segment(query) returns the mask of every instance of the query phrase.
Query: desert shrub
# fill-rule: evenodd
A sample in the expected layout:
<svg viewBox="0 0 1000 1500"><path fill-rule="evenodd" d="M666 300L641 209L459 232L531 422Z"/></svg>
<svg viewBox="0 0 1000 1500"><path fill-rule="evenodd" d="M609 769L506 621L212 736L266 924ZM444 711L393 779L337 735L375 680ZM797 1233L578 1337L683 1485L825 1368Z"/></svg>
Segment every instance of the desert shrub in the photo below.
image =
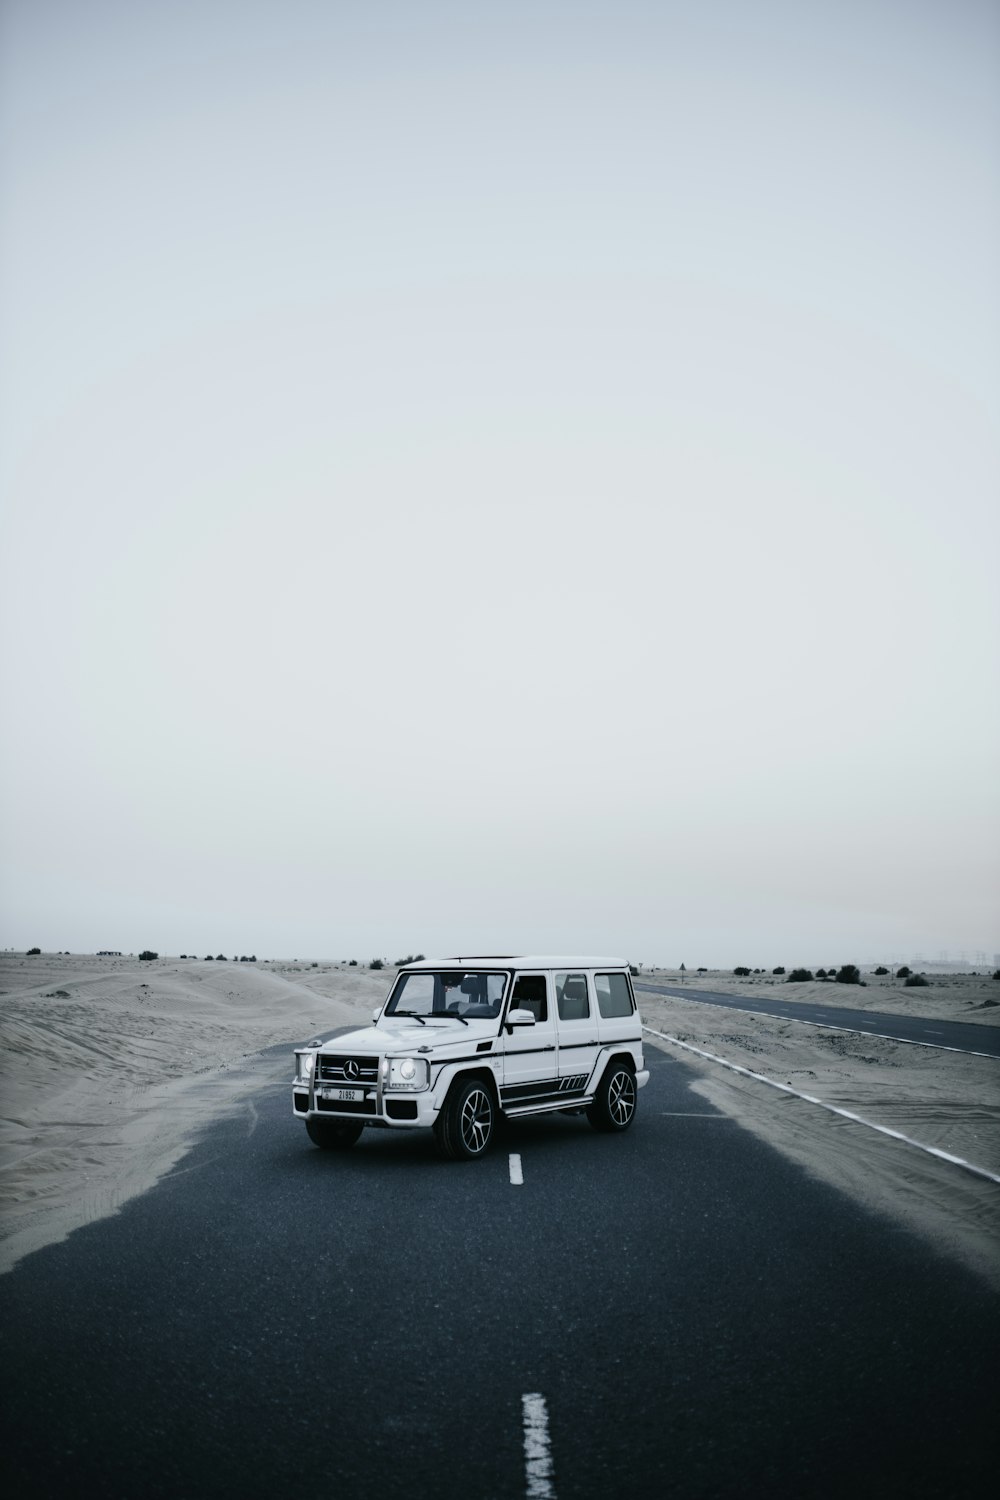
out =
<svg viewBox="0 0 1000 1500"><path fill-rule="evenodd" d="M318 967L318 963L316 962L312 962L310 966L312 968L316 968Z"/></svg>
<svg viewBox="0 0 1000 1500"><path fill-rule="evenodd" d="M886 976L890 971L884 965L880 965L875 968L874 973L877 976Z"/></svg>
<svg viewBox="0 0 1000 1500"><path fill-rule="evenodd" d="M187 954L183 953L178 956L182 959L186 959L187 958Z"/></svg>
<svg viewBox="0 0 1000 1500"><path fill-rule="evenodd" d="M786 982L798 982L811 981L814 977L811 971L805 968L795 968L788 974Z"/></svg>
<svg viewBox="0 0 1000 1500"><path fill-rule="evenodd" d="M827 976L827 970L824 968L819 968L816 972L816 977L819 979L825 979Z"/></svg>
<svg viewBox="0 0 1000 1500"><path fill-rule="evenodd" d="M210 954L205 956L205 960L203 961L214 961L213 956Z"/></svg>
<svg viewBox="0 0 1000 1500"><path fill-rule="evenodd" d="M913 972L908 966L904 965L899 968L896 973L896 978L908 979Z"/></svg>
<svg viewBox="0 0 1000 1500"><path fill-rule="evenodd" d="M348 966L357 966L357 960L351 959Z"/></svg>
<svg viewBox="0 0 1000 1500"><path fill-rule="evenodd" d="M923 975L910 973L905 980L904 987L929 987L929 982Z"/></svg>
<svg viewBox="0 0 1000 1500"><path fill-rule="evenodd" d="M384 961L379 958L375 958L369 962L369 968L372 970L381 970L384 966Z"/></svg>
<svg viewBox="0 0 1000 1500"><path fill-rule="evenodd" d="M787 972L784 966L777 966L771 971L775 975L783 975Z"/></svg>
<svg viewBox="0 0 1000 1500"><path fill-rule="evenodd" d="M1000 981L1000 968L994 971L992 978L995 981Z"/></svg>
<svg viewBox="0 0 1000 1500"><path fill-rule="evenodd" d="M227 961L226 956L222 953L218 954L220 955L216 955L216 961Z"/></svg>
<svg viewBox="0 0 1000 1500"><path fill-rule="evenodd" d="M38 947L33 947L27 951L26 956L39 956L41 953L41 949Z"/></svg>
<svg viewBox="0 0 1000 1500"><path fill-rule="evenodd" d="M707 973L708 971L706 967L699 967L697 970L698 973Z"/></svg>
<svg viewBox="0 0 1000 1500"><path fill-rule="evenodd" d="M140 952L139 959L143 961L147 961L156 960L158 957L158 953L147 949Z"/></svg>
<svg viewBox="0 0 1000 1500"><path fill-rule="evenodd" d="M741 977L746 977L750 975L751 971L749 967L743 966L738 966L733 969L734 976Z"/></svg>
<svg viewBox="0 0 1000 1500"><path fill-rule="evenodd" d="M844 984L860 984L861 978L859 969L856 965L846 964L841 966L835 977L837 983Z"/></svg>

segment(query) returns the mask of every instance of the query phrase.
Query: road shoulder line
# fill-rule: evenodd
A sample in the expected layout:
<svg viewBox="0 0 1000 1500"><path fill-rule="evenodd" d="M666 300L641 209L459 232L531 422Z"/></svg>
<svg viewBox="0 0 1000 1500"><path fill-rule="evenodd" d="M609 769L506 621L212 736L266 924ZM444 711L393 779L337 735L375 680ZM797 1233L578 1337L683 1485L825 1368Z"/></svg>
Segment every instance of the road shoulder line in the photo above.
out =
<svg viewBox="0 0 1000 1500"><path fill-rule="evenodd" d="M827 1102L720 1057L647 1025L642 1028L650 1034L743 1076L815 1105L829 1112L908 1145L938 1159L957 1166L981 1178L1000 1184L1000 1176L952 1154L917 1141L901 1132L868 1120L853 1112Z"/></svg>

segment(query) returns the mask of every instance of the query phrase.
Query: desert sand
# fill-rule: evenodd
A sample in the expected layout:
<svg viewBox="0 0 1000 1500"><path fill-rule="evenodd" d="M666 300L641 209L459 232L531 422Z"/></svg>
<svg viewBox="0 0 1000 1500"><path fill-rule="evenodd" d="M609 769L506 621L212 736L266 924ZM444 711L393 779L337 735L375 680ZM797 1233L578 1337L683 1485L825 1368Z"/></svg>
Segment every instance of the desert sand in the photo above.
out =
<svg viewBox="0 0 1000 1500"><path fill-rule="evenodd" d="M24 1256L113 1211L175 1167L206 1125L224 1111L243 1110L252 1125L255 1090L288 1088L294 1045L337 1027L365 1022L386 993L393 974L327 963L237 963L50 955L0 954L0 1042L4 1059L0 1111L0 1272ZM819 1176L922 1236L928 1245L1000 1285L1000 1185L684 1050L682 1042L832 1103L1000 1176L1000 1062L640 993L643 1020L662 1036L647 1039L692 1069L692 1090ZM1000 986L985 977L932 976L929 989L904 990L901 981L870 981L868 987L782 984L769 976L691 975L659 970L642 977L723 992L796 997L853 1007L1000 1024Z"/></svg>

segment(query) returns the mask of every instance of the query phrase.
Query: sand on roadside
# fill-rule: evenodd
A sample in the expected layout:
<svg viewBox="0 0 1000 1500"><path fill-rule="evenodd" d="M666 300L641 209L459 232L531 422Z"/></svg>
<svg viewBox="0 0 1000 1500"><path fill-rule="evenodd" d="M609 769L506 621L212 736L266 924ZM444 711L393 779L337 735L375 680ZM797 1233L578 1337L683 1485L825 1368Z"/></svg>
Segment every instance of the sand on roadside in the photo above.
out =
<svg viewBox="0 0 1000 1500"><path fill-rule="evenodd" d="M4 1062L0 1106L0 1273L32 1251L65 1238L74 1229L112 1213L174 1168L210 1120L231 1109L251 1110L255 1090L288 1086L295 1044L345 1025L365 1024L386 993L393 973L327 964L245 964L179 960L0 954L0 1045ZM656 1030L855 1112L1000 1174L1000 1063L640 992L642 1018ZM647 1043L660 1046L691 1069L692 1089L815 1174L924 1237L927 1243L1000 1285L1000 1187L726 1069L647 1033ZM824 1003L876 1008L994 1024L1000 1017L982 1002L978 980L964 988L950 979L926 990L814 985ZM741 980L738 993L792 995L794 984L775 989ZM689 982L675 970L643 974L654 982ZM701 976L704 988L724 993L724 975ZM281 1043L288 1053L262 1060L258 1054Z"/></svg>
<svg viewBox="0 0 1000 1500"><path fill-rule="evenodd" d="M903 1042L669 996L660 998L644 992L638 996L645 1024L686 1047L667 1042L647 1031L647 1040L691 1069L693 1091L819 1177L846 1192L872 1210L900 1222L940 1252L945 1252L1000 1288L1000 1185L918 1149L918 1145L933 1147L1000 1177L1000 1060ZM919 997L919 1006L907 1012L897 996L894 1012L993 1023L992 1007L979 1012L978 985L950 977L936 1003L930 990L902 991ZM906 1136L914 1145L898 1141L699 1056L701 1051ZM858 986L820 985L824 1005L889 1011L889 1005L854 1006ZM728 993L766 996L768 990L748 987L745 980ZM705 989L724 994L718 975Z"/></svg>
<svg viewBox="0 0 1000 1500"><path fill-rule="evenodd" d="M294 1045L341 1026L366 1023L388 990L388 974L330 964L256 964L68 955L0 955L0 1274L36 1248L63 1240L73 1229L107 1215L155 1183L179 1161L207 1122L224 1111L242 1107L264 1077L290 1082ZM289 1052L250 1073L246 1064L261 1051L285 1043Z"/></svg>

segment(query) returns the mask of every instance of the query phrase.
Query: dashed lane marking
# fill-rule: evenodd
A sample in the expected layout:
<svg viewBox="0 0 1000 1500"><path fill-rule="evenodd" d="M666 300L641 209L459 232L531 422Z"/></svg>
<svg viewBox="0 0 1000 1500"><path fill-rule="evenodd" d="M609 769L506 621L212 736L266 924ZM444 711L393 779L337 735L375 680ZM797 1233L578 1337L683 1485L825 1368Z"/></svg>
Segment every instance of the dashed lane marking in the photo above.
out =
<svg viewBox="0 0 1000 1500"><path fill-rule="evenodd" d="M525 1493L529 1500L555 1500L556 1493L553 1482L553 1466L549 1436L547 1405L544 1396L538 1393L522 1395L523 1440L525 1463Z"/></svg>
<svg viewBox="0 0 1000 1500"><path fill-rule="evenodd" d="M513 1153L509 1155L509 1169L510 1181L512 1185L523 1185L523 1175L520 1155Z"/></svg>
<svg viewBox="0 0 1000 1500"><path fill-rule="evenodd" d="M977 1176L1000 1184L1000 1176L952 1154L917 1141L900 1132L867 1120L851 1111L838 1107L734 1063L648 1026L643 1026L645 1031L683 1049L691 1052L737 1073L815 1105L829 1112L911 1146L936 1158L957 1166Z"/></svg>

